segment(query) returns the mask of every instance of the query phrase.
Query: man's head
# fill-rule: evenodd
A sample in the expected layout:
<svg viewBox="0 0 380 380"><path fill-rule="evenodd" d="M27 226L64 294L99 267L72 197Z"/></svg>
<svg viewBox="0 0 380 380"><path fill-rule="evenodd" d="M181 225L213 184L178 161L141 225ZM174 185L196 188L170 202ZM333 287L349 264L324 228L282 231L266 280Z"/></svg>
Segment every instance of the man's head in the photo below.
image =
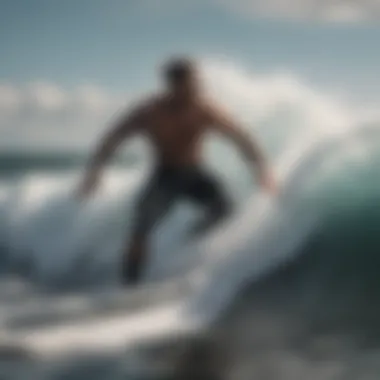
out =
<svg viewBox="0 0 380 380"><path fill-rule="evenodd" d="M198 87L197 68L195 62L188 58L177 58L169 60L165 65L163 72L163 76L166 84L171 92L176 96L188 98L196 95L198 91Z"/></svg>

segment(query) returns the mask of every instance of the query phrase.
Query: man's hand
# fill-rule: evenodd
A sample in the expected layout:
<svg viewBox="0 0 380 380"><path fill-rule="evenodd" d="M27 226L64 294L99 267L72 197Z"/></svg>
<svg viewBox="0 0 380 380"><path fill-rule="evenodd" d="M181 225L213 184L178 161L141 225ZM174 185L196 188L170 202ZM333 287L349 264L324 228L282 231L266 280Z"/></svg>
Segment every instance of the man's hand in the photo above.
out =
<svg viewBox="0 0 380 380"><path fill-rule="evenodd" d="M261 185L265 190L273 195L277 194L278 190L278 186L274 176L272 172L268 170L264 171L262 171L259 176L259 180Z"/></svg>

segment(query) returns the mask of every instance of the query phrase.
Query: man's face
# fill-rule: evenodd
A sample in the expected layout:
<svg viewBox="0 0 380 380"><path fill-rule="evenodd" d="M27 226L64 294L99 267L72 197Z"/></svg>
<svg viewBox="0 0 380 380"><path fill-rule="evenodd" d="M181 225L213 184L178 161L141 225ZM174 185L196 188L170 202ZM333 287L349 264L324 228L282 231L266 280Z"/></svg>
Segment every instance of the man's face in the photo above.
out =
<svg viewBox="0 0 380 380"><path fill-rule="evenodd" d="M199 93L200 89L200 84L198 76L196 72L193 72L189 74L179 82L173 84L172 89L173 93L177 96L184 99L187 99L195 97Z"/></svg>

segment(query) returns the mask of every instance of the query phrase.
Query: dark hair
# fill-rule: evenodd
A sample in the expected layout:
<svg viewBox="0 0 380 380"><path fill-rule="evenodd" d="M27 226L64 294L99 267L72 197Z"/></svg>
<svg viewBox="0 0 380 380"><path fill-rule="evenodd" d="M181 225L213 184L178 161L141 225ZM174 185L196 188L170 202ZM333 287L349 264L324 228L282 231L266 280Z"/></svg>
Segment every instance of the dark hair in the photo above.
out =
<svg viewBox="0 0 380 380"><path fill-rule="evenodd" d="M186 80L194 73L195 69L195 63L191 59L187 58L177 58L169 60L165 65L164 68L164 76L166 80L170 83L175 84L180 83Z"/></svg>

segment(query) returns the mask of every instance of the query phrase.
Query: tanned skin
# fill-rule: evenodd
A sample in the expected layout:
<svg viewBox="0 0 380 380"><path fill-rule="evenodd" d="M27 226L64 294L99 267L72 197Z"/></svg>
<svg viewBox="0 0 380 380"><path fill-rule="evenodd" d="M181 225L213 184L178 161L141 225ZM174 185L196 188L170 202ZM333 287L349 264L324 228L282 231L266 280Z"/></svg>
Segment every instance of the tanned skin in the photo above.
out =
<svg viewBox="0 0 380 380"><path fill-rule="evenodd" d="M240 151L247 162L254 176L258 176L261 186L270 192L274 192L276 188L276 182L273 177L269 165L259 144L241 125L222 108L204 96L197 73L196 66L193 62L177 60L170 63L164 74L166 88L162 93L140 103L132 110L123 115L120 119L101 140L92 158L87 172L80 187L79 192L81 199L89 196L95 189L100 179L100 175L105 165L121 144L138 135L145 137L154 149L156 165L179 169L191 166L202 166L202 143L206 135L210 132L214 132L223 136L232 142ZM136 232L127 246L123 255L123 275L132 278L129 282L137 282L141 276L140 272L146 260L147 250L147 241L149 237L146 233Z"/></svg>

